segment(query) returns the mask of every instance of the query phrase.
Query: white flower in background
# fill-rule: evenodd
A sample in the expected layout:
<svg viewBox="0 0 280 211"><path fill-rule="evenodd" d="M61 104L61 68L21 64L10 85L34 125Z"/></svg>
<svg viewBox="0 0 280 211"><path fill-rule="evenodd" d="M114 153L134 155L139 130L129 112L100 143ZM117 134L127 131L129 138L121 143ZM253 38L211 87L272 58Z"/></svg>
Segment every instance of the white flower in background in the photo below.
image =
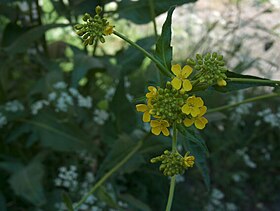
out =
<svg viewBox="0 0 280 211"><path fill-rule="evenodd" d="M6 116L4 116L0 111L0 128L1 128L5 125L7 124L7 120Z"/></svg>
<svg viewBox="0 0 280 211"><path fill-rule="evenodd" d="M31 105L31 113L34 115L38 114L38 112L42 109L43 109L44 106L48 106L50 103L46 100L40 100L36 102Z"/></svg>
<svg viewBox="0 0 280 211"><path fill-rule="evenodd" d="M225 204L226 210L229 211L237 211L238 209L238 207L233 203L231 203L229 202Z"/></svg>
<svg viewBox="0 0 280 211"><path fill-rule="evenodd" d="M103 125L108 118L109 118L109 114L105 111L104 110L96 109L94 112L94 114L93 121L100 125Z"/></svg>
<svg viewBox="0 0 280 211"><path fill-rule="evenodd" d="M72 96L71 96L66 92L61 92L59 97L57 99L56 106L55 104L56 108L56 112L63 111L61 112L66 112L68 111L68 107L73 105L73 100Z"/></svg>
<svg viewBox="0 0 280 211"><path fill-rule="evenodd" d="M65 82L61 81L56 83L52 86L56 89L64 89L68 86L67 85Z"/></svg>
<svg viewBox="0 0 280 211"><path fill-rule="evenodd" d="M128 93L127 92L126 97L130 103L131 102L132 102L134 98L134 96Z"/></svg>
<svg viewBox="0 0 280 211"><path fill-rule="evenodd" d="M58 176L54 181L55 185L58 187L62 187L67 188L73 191L74 190L76 189L78 185L78 182L77 177L78 179L77 167L72 165L72 166L68 167L70 168L68 169L65 167L61 167L59 168L59 172Z"/></svg>
<svg viewBox="0 0 280 211"><path fill-rule="evenodd" d="M52 92L48 94L48 99L50 102L53 101L57 98L57 93L56 92Z"/></svg>
<svg viewBox="0 0 280 211"><path fill-rule="evenodd" d="M243 119L242 121L242 116L245 115L250 114L250 108L252 108L253 104L251 103L246 103L248 104L243 104L236 107L235 109L231 114L230 118L234 124L239 124L243 125L244 123ZM240 102L244 100L244 91L239 91L236 96L231 96L229 104L232 104Z"/></svg>
<svg viewBox="0 0 280 211"><path fill-rule="evenodd" d="M273 113L271 109L270 108L266 108L266 109L257 113L258 116L262 118L264 122L269 124L273 127L280 127L280 108L278 108L278 112L277 113Z"/></svg>
<svg viewBox="0 0 280 211"><path fill-rule="evenodd" d="M80 107L91 108L92 106L92 98L90 96L84 97L80 95L78 97L78 104Z"/></svg>
<svg viewBox="0 0 280 211"><path fill-rule="evenodd" d="M181 175L176 175L176 183L180 183L185 181L185 178Z"/></svg>
<svg viewBox="0 0 280 211"><path fill-rule="evenodd" d="M109 87L111 88L107 89L107 91L104 98L105 98L105 99L110 101L114 95L116 90L116 88L114 87Z"/></svg>
<svg viewBox="0 0 280 211"><path fill-rule="evenodd" d="M131 85L131 83L128 79L128 77L124 77L124 86L125 88L129 88Z"/></svg>
<svg viewBox="0 0 280 211"><path fill-rule="evenodd" d="M248 167L252 168L256 168L257 166L251 159L247 153L246 155L247 148L245 147L246 148L236 150L236 153L243 158L244 162Z"/></svg>
<svg viewBox="0 0 280 211"><path fill-rule="evenodd" d="M71 87L70 86L69 91L74 97L76 97L80 96L80 94L78 90L75 88Z"/></svg>
<svg viewBox="0 0 280 211"><path fill-rule="evenodd" d="M5 104L5 110L11 112L23 111L24 109L24 107L22 103L21 103L17 100L12 100L14 101L10 101Z"/></svg>
<svg viewBox="0 0 280 211"><path fill-rule="evenodd" d="M240 182L242 178L241 175L236 173L237 174L233 174L232 177L232 179L236 182Z"/></svg>

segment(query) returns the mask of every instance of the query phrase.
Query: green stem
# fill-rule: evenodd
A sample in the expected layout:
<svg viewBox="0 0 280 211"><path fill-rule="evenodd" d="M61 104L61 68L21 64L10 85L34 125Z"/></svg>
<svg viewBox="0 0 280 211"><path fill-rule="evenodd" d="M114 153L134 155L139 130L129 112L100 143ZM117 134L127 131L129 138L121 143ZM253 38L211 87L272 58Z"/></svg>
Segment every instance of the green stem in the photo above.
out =
<svg viewBox="0 0 280 211"><path fill-rule="evenodd" d="M240 102L235 103L228 105L223 106L211 109L208 110L207 113L211 113L223 110L232 108L238 106L242 104L246 104L247 103L256 101L265 99L275 97L280 96L280 94L278 93L270 93L272 94L267 94L255 97L249 98Z"/></svg>
<svg viewBox="0 0 280 211"><path fill-rule="evenodd" d="M171 209L172 204L173 200L174 193L176 181L176 175L175 175L171 177L171 180L169 192L168 201L166 207L166 211L170 211ZM173 126L173 133L172 148L172 152L177 152L177 132L176 123L174 123Z"/></svg>
<svg viewBox="0 0 280 211"><path fill-rule="evenodd" d="M256 83L271 84L279 84L280 86L280 81L271 80L257 79L240 78L227 78L227 80L234 82L247 82Z"/></svg>
<svg viewBox="0 0 280 211"><path fill-rule="evenodd" d="M156 37L157 38L158 38L157 27L155 17L156 17L154 5L154 0L149 0L149 4L150 12L153 24L154 29L154 33Z"/></svg>
<svg viewBox="0 0 280 211"><path fill-rule="evenodd" d="M166 69L161 62L156 59L153 55L148 52L140 46L128 38L124 35L116 31L114 31L114 34L128 43L132 46L139 50L140 51L146 56L154 62L155 62L155 63L159 68L162 73L170 77L173 77L173 75L167 70Z"/></svg>
<svg viewBox="0 0 280 211"><path fill-rule="evenodd" d="M86 200L89 196L93 194L106 180L115 172L123 165L139 150L142 145L143 141L141 140L129 154L115 166L100 179L91 189L78 203L75 207L75 209L79 208Z"/></svg>

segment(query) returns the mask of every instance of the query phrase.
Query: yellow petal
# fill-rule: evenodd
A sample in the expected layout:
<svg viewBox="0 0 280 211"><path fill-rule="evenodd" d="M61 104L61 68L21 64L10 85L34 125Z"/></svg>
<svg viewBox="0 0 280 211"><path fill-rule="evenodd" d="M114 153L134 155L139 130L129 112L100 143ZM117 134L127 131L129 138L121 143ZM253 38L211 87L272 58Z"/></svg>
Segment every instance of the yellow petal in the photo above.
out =
<svg viewBox="0 0 280 211"><path fill-rule="evenodd" d="M106 27L103 33L106 35L111 35L112 34L114 30L113 31L114 26L109 25L107 26Z"/></svg>
<svg viewBox="0 0 280 211"><path fill-rule="evenodd" d="M204 115L206 113L207 109L207 107L206 106L202 106L200 109L200 114L199 115L200 117Z"/></svg>
<svg viewBox="0 0 280 211"><path fill-rule="evenodd" d="M183 113L188 114L192 113L191 112L191 110L189 106L187 105L189 104L185 104L182 108L183 109L181 109Z"/></svg>
<svg viewBox="0 0 280 211"><path fill-rule="evenodd" d="M187 103L190 104L191 103L192 104L196 103L195 102L196 97L194 96L192 96L187 99Z"/></svg>
<svg viewBox="0 0 280 211"><path fill-rule="evenodd" d="M177 77L180 73L181 71L181 66L178 64L174 64L176 65L172 65L171 70Z"/></svg>
<svg viewBox="0 0 280 211"><path fill-rule="evenodd" d="M161 129L163 130L162 131L163 135L168 136L170 135L168 134L170 134L168 129L165 127Z"/></svg>
<svg viewBox="0 0 280 211"><path fill-rule="evenodd" d="M218 87L219 86L226 86L227 84L227 82L225 80L221 79L217 80Z"/></svg>
<svg viewBox="0 0 280 211"><path fill-rule="evenodd" d="M193 117L195 117L200 113L200 109L197 107L195 107L191 109L191 112L190 112Z"/></svg>
<svg viewBox="0 0 280 211"><path fill-rule="evenodd" d="M195 159L195 157L193 156L186 156L188 157L184 157L184 162L187 167L193 167Z"/></svg>
<svg viewBox="0 0 280 211"><path fill-rule="evenodd" d="M188 78L190 74L191 74L193 70L189 65L185 65L182 70L182 74L183 78Z"/></svg>
<svg viewBox="0 0 280 211"><path fill-rule="evenodd" d="M203 106L204 103L202 99L203 98L197 97L195 98L195 102L194 102L197 107L199 107Z"/></svg>
<svg viewBox="0 0 280 211"><path fill-rule="evenodd" d="M149 113L149 111L145 111L147 112L144 112L143 117L143 122L150 122L151 117Z"/></svg>
<svg viewBox="0 0 280 211"><path fill-rule="evenodd" d="M179 90L181 88L182 82L179 78L176 77L172 79L174 80L171 81L172 86L177 90Z"/></svg>
<svg viewBox="0 0 280 211"><path fill-rule="evenodd" d="M192 89L192 85L190 81L188 80L184 80L183 83L183 89L186 91L190 91Z"/></svg>
<svg viewBox="0 0 280 211"><path fill-rule="evenodd" d="M170 126L168 121L166 120L162 120L161 123L162 126L165 127L169 127Z"/></svg>
<svg viewBox="0 0 280 211"><path fill-rule="evenodd" d="M203 129L208 121L206 118L202 117L198 118L195 120L195 127L199 129Z"/></svg>
<svg viewBox="0 0 280 211"><path fill-rule="evenodd" d="M151 120L150 124L152 128L153 127L159 127L161 125L159 120Z"/></svg>
<svg viewBox="0 0 280 211"><path fill-rule="evenodd" d="M194 122L194 121L193 117L192 119L186 118L183 123L185 123L183 124L187 127L190 127Z"/></svg>
<svg viewBox="0 0 280 211"><path fill-rule="evenodd" d="M162 132L161 131L160 127L153 127L151 131L154 135L158 135Z"/></svg>
<svg viewBox="0 0 280 211"><path fill-rule="evenodd" d="M139 104L135 106L137 107L136 108L138 112L145 112L150 109L148 107L146 104Z"/></svg>

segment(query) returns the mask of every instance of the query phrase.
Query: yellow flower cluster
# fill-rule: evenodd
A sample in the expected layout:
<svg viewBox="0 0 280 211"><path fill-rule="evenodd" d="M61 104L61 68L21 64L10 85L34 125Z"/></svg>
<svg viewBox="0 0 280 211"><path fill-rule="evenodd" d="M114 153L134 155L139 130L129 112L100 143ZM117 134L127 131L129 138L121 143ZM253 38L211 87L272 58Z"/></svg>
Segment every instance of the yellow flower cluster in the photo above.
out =
<svg viewBox="0 0 280 211"><path fill-rule="evenodd" d="M143 113L143 122L150 122L151 132L156 135L162 134L166 136L170 135L168 128L174 123L181 124L183 123L187 128L194 124L196 128L203 129L208 122L208 120L203 116L206 112L207 109L203 101L200 97L193 96L189 96L188 92L192 90L192 83L188 78L192 72L192 68L187 65L182 68L177 64L172 66L171 70L174 74L174 77L171 82L167 82L166 87L164 88L157 87L151 86L148 87L149 92L146 95L146 104L140 104L136 105L136 110Z"/></svg>

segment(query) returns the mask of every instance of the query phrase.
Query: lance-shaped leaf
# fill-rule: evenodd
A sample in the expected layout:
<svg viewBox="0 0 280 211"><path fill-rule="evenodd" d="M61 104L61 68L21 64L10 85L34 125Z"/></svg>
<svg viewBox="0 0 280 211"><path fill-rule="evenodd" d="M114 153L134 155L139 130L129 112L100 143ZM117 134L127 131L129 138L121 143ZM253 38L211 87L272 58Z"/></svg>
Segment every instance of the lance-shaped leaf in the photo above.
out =
<svg viewBox="0 0 280 211"><path fill-rule="evenodd" d="M170 71L171 69L172 51L171 42L172 34L171 30L172 22L172 15L175 8L175 5L168 10L168 12L167 17L162 28L162 32L156 44L156 48L155 55L161 62L165 68L166 70Z"/></svg>

